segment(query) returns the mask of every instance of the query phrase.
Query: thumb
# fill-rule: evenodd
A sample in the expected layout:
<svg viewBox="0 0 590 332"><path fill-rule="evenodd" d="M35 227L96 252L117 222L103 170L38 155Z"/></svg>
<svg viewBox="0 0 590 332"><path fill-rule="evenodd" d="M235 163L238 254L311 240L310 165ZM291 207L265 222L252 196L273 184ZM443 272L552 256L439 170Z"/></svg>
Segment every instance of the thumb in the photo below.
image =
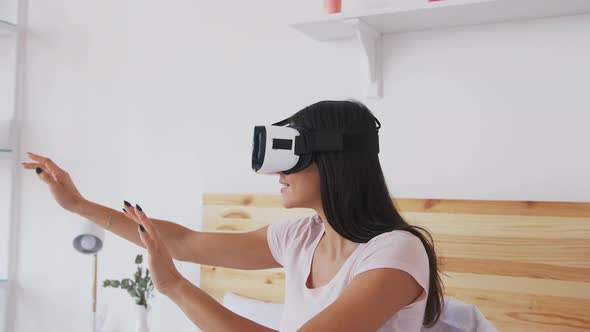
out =
<svg viewBox="0 0 590 332"><path fill-rule="evenodd" d="M36 168L36 173L37 173L39 178L44 182L48 184L51 184L54 180L52 176L45 171L39 167Z"/></svg>

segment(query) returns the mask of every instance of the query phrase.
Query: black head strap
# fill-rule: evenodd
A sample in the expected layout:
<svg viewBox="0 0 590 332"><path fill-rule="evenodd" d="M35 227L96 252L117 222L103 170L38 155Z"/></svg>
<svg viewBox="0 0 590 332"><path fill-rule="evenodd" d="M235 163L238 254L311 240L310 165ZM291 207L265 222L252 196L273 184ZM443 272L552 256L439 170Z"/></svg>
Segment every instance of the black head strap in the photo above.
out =
<svg viewBox="0 0 590 332"><path fill-rule="evenodd" d="M310 132L308 131L303 133L295 138L295 154L300 155L316 152L329 151L354 151L359 152L363 151L375 153L379 153L379 143L377 131L365 132L358 132L326 131Z"/></svg>
<svg viewBox="0 0 590 332"><path fill-rule="evenodd" d="M271 125L278 126L282 126L286 125L290 122L291 118L287 118L285 119L280 121L273 124ZM379 121L376 117L373 116L374 119L376 123L376 130L378 131L381 127L381 125Z"/></svg>
<svg viewBox="0 0 590 332"><path fill-rule="evenodd" d="M376 123L376 130L352 131L326 130L316 131L311 131L304 128L292 126L300 130L300 135L295 138L295 154L300 155L308 154L313 152L328 151L364 151L379 154L379 145L378 132L381 127L379 120L373 116ZM290 118L272 124L275 126L285 126L290 122Z"/></svg>
<svg viewBox="0 0 590 332"><path fill-rule="evenodd" d="M290 118L286 118L286 119L280 121L273 124L271 125L276 126L284 126L288 124L290 120Z"/></svg>

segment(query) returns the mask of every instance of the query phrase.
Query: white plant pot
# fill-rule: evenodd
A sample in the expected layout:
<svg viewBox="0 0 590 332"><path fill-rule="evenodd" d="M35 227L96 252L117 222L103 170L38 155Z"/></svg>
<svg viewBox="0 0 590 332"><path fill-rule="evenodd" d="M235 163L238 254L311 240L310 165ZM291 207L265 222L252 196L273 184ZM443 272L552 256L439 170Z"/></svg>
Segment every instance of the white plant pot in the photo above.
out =
<svg viewBox="0 0 590 332"><path fill-rule="evenodd" d="M135 332L150 332L148 318L149 320L149 313L151 310L151 308L148 304L148 308L142 305L137 305L135 306L136 314L136 327Z"/></svg>

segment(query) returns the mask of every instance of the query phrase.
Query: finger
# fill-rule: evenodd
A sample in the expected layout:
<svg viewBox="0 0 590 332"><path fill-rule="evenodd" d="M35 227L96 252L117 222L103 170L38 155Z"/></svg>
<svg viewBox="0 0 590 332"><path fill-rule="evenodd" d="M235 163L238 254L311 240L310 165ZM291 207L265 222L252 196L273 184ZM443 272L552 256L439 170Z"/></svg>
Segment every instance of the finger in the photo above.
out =
<svg viewBox="0 0 590 332"><path fill-rule="evenodd" d="M135 214L133 211L134 208L133 207L130 203L125 200L124 201L124 206L122 209L126 215L127 216L134 221L139 224L140 224L139 220L137 219Z"/></svg>
<svg viewBox="0 0 590 332"><path fill-rule="evenodd" d="M150 244L155 251L155 252L159 252L160 247L161 247L160 243L161 243L160 239L155 233L153 228L149 229L146 227L146 223L142 222L139 226L138 228L140 232L141 235L145 240L150 242Z"/></svg>
<svg viewBox="0 0 590 332"><path fill-rule="evenodd" d="M55 182L55 181L54 177L50 174L46 172L41 168L37 168L36 171L37 174L40 179L47 184L54 184Z"/></svg>
<svg viewBox="0 0 590 332"><path fill-rule="evenodd" d="M139 220L137 219L136 215L129 210L129 209L133 209L129 207L124 207L126 208L122 208L123 211L127 217L139 225L141 224Z"/></svg>
<svg viewBox="0 0 590 332"><path fill-rule="evenodd" d="M39 163L28 163L24 162L20 164L26 169L36 169L37 167L41 167L43 166Z"/></svg>
<svg viewBox="0 0 590 332"><path fill-rule="evenodd" d="M144 211L143 211L139 205L136 205L137 209L134 209L136 215L149 234L153 237L158 237L159 240L159 233L155 227L152 221L147 216Z"/></svg>
<svg viewBox="0 0 590 332"><path fill-rule="evenodd" d="M36 169L41 169L45 174L40 177L43 179L55 181L56 181L55 176L51 173L49 178L44 176L48 173L46 168L45 167L45 166L40 163L30 163L22 162L21 164L25 169L29 169L36 170L38 175L39 174L41 173Z"/></svg>
<svg viewBox="0 0 590 332"><path fill-rule="evenodd" d="M153 240L154 239L151 239L147 233L143 231L138 226L138 230L139 236L142 242L146 247L148 250L149 254L153 256L156 252L156 248L157 248Z"/></svg>
<svg viewBox="0 0 590 332"><path fill-rule="evenodd" d="M140 206L136 203L136 207L134 210L135 216L137 217L141 224L140 228L143 227L147 236L151 239L153 243L155 248L159 251L161 247L161 239L159 231L155 227L152 221L147 216Z"/></svg>
<svg viewBox="0 0 590 332"><path fill-rule="evenodd" d="M124 209L128 211L127 212L131 217L135 221L139 224L141 224L140 218L138 214L136 212L137 209L131 205L124 204L126 205ZM127 203L128 202L124 201L125 202Z"/></svg>
<svg viewBox="0 0 590 332"><path fill-rule="evenodd" d="M29 158L30 158L35 161L36 161L42 165L41 168L42 168L50 173L52 173L56 180L57 181L59 182L58 179L62 178L65 172L65 171L55 164L51 159L38 155L32 153L28 153Z"/></svg>

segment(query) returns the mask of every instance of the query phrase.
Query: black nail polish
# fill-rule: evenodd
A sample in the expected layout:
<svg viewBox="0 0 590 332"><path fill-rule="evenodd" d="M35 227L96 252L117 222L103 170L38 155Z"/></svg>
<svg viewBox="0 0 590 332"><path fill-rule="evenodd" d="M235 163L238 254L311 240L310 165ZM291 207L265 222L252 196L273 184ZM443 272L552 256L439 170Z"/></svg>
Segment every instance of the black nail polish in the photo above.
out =
<svg viewBox="0 0 590 332"><path fill-rule="evenodd" d="M138 204L136 204L136 208L140 211L143 211L141 208Z"/></svg>
<svg viewBox="0 0 590 332"><path fill-rule="evenodd" d="M127 213L127 210L123 208L122 210Z"/></svg>
<svg viewBox="0 0 590 332"><path fill-rule="evenodd" d="M36 173L39 174L43 171L41 168L37 167L36 169Z"/></svg>
<svg viewBox="0 0 590 332"><path fill-rule="evenodd" d="M139 225L139 228L141 232L146 232L145 227L144 229L143 225Z"/></svg>
<svg viewBox="0 0 590 332"><path fill-rule="evenodd" d="M130 207L132 206L130 203L125 200L124 201L125 206Z"/></svg>

